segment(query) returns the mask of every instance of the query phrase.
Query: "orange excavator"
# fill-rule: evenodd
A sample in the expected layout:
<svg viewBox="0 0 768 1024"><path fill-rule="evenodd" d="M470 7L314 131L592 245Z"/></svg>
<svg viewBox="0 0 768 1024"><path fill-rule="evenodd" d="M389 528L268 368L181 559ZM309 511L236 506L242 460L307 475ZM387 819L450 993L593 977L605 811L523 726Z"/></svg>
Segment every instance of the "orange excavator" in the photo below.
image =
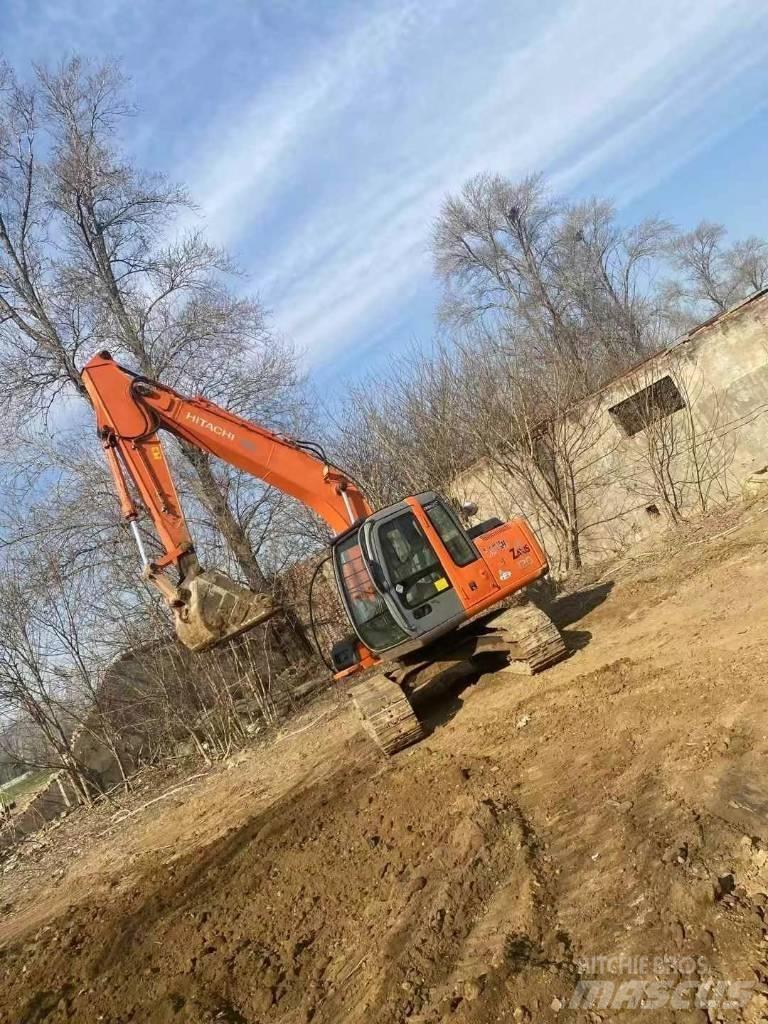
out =
<svg viewBox="0 0 768 1024"><path fill-rule="evenodd" d="M545 555L526 520L488 520L467 530L449 502L435 492L423 492L374 512L353 478L327 460L319 447L283 437L238 416L201 397L188 398L162 384L128 371L103 351L86 363L82 376L95 411L98 430L124 516L134 534L146 579L159 590L173 614L178 639L194 652L210 649L265 621L279 610L268 595L255 593L221 573L200 567L158 431L162 430L221 459L304 503L326 522L333 535L329 550L338 592L352 632L330 652L336 679L350 678L352 696L369 733L384 751L390 754L421 738L421 727L411 705L412 694L439 673L491 653L506 653L512 669L532 674L566 655L560 632L540 609L515 595L549 572ZM148 514L164 552L150 560L137 524L140 511L136 496Z"/></svg>

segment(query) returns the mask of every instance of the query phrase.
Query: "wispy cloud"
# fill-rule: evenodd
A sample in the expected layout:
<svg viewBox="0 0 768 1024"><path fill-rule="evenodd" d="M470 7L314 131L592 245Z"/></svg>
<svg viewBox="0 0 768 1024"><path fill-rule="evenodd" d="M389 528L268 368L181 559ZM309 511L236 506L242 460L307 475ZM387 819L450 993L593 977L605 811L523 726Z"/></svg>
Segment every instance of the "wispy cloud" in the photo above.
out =
<svg viewBox="0 0 768 1024"><path fill-rule="evenodd" d="M420 291L430 271L428 249L430 226L445 194L480 169L517 175L541 168L552 170L557 184L583 190L593 179L625 201L651 186L681 160L728 128L728 120L711 114L737 99L744 117L755 109L768 78L763 72L761 87L744 88L744 81L768 56L768 13L758 5L734 0L700 3L687 0L646 0L630 5L581 0L540 21L532 11L519 22L490 2L473 5L471 23L465 10L445 4L439 20L421 23L422 5L389 3L347 28L337 40L294 77L286 90L279 86L257 99L244 117L233 113L234 130L225 144L215 144L198 191L212 228L247 254L254 244L253 274L282 327L308 349L314 362L325 362L359 338L393 306ZM258 123L257 139L241 128ZM278 230L280 237L253 238Z"/></svg>
<svg viewBox="0 0 768 1024"><path fill-rule="evenodd" d="M386 73L417 23L417 5L411 0L395 0L355 16L319 47L308 46L297 61L298 67L278 76L244 108L223 111L206 139L207 159L196 154L181 168L181 177L191 183L193 194L199 197L212 234L224 244L233 241L273 201L275 194L304 187L306 171L312 174L313 157L308 144L322 134L322 126L338 121L359 102L359 89L364 83ZM430 5L431 19L451 8L458 0L435 0ZM334 139L326 137L321 144L334 146Z"/></svg>
<svg viewBox="0 0 768 1024"><path fill-rule="evenodd" d="M632 201L758 108L768 95L768 7L750 0L645 0L608 3L603 0L515 1L391 0L268 3L264 0L236 0L212 9L201 0L133 0L9 0L11 31L3 34L17 51L37 56L85 41L93 53L114 50L115 29L146 113L135 139L141 158L188 180L213 237L234 249L283 330L305 348L315 366L329 362L402 319L402 310L430 291L430 227L445 195L478 170L498 171L513 176L544 169L558 188L612 193L620 204Z"/></svg>

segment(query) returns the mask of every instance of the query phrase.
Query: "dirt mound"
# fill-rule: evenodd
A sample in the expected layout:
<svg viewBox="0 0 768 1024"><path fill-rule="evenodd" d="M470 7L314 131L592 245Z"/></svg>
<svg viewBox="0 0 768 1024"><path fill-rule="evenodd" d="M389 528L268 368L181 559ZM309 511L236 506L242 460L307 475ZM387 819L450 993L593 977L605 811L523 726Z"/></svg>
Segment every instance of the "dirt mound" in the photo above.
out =
<svg viewBox="0 0 768 1024"><path fill-rule="evenodd" d="M573 970L560 948L545 949L540 920L546 912L546 887L537 864L538 840L488 760L432 751L416 771L408 759L372 777L370 764L359 765L292 795L209 847L170 865L158 865L153 878L102 907L79 907L65 923L40 932L24 950L27 978L45 975L46 987L18 1006L16 1019L33 1021L56 1018L165 1021L258 1020L271 1016L296 1021L350 1019L396 1021L415 1014L438 1020L461 1003L503 986L521 958L538 957L568 973ZM4 970L10 971L14 949L3 958Z"/></svg>
<svg viewBox="0 0 768 1024"><path fill-rule="evenodd" d="M760 583L768 569L761 522L695 561L690 549L597 586L584 601L564 598L560 608L573 657L534 680L499 672L420 708L429 737L391 761L380 760L346 708L325 710L278 744L171 803L154 805L90 844L58 885L41 880L33 894L14 890L12 873L2 884L14 907L0 927L0 1021L9 1024L70 1021L144 1024L401 1022L474 1024L562 1018L584 978L623 979L598 973L611 956L644 961L650 977L689 987L738 979L751 985L751 1003L734 1015L756 1022L768 1009L768 785L763 768L768 750L768 599ZM719 1020L723 1010L690 1004L657 1008L655 1020ZM649 1018L637 1001L617 1005L591 1007L591 1020Z"/></svg>

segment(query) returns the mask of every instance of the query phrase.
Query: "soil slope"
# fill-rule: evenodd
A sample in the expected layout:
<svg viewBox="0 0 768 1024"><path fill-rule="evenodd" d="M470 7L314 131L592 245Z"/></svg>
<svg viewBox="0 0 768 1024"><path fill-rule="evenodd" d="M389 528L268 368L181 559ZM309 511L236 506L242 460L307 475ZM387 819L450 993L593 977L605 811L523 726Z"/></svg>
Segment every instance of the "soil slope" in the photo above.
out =
<svg viewBox="0 0 768 1024"><path fill-rule="evenodd" d="M764 1020L768 999L764 909L768 904L768 650L768 518L763 513L734 524L706 520L675 549L658 545L611 567L555 606L573 656L534 680L497 671L421 706L429 735L423 742L387 762L373 750L345 702L315 704L275 745L115 824L107 823L62 866L53 842L40 855L34 876L7 872L0 887L0 1022L128 1024L408 1022L427 1024L562 1019L587 958L621 954L671 958L678 979L687 971L753 983L755 994L746 1010L727 1013L727 1019ZM653 1010L655 1020L717 1020L719 1011ZM640 1008L621 1010L620 1020L650 1019ZM597 1008L587 1019L610 1019L615 1011ZM73 818L58 832L75 835Z"/></svg>

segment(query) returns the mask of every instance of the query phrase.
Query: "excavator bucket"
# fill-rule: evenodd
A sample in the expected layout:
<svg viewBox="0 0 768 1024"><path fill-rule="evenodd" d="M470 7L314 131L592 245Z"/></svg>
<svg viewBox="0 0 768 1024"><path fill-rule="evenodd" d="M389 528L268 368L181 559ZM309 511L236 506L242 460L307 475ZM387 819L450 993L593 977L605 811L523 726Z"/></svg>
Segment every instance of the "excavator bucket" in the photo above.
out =
<svg viewBox="0 0 768 1024"><path fill-rule="evenodd" d="M243 633L276 614L278 609L269 594L258 594L245 587L234 582L222 573L215 571L205 571L190 579L184 580L178 589L179 597L183 599L183 604L175 609L175 625L178 638L186 647L196 652L205 651Z"/></svg>

